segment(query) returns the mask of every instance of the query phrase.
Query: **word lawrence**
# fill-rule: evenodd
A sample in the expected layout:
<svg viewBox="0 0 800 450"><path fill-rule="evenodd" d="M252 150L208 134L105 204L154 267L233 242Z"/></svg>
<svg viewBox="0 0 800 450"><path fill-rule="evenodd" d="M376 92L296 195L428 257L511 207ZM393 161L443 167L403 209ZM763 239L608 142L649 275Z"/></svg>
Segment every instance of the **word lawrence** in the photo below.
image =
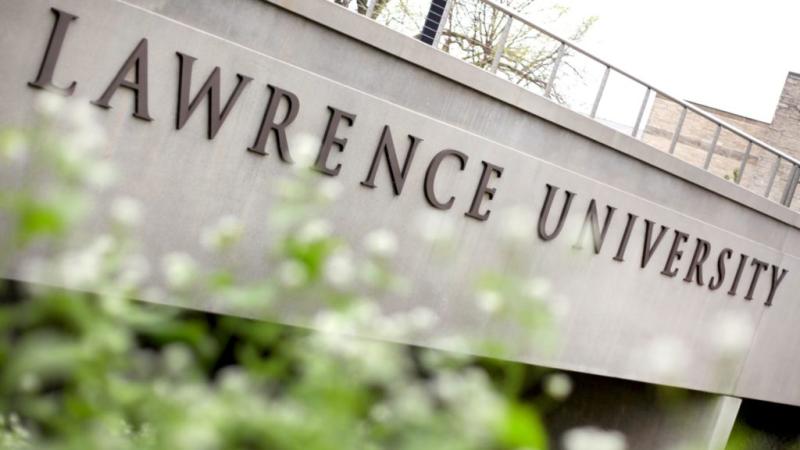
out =
<svg viewBox="0 0 800 450"><path fill-rule="evenodd" d="M763 272L769 272L769 292L763 304L770 306L788 270L728 248L721 249L713 257L711 243L695 236L689 265L682 280L714 291L724 287L732 297L744 291L744 300L752 300ZM237 85L222 107L220 96L221 69L216 66L192 98L191 91L194 57L177 52L179 85L176 127L181 129L204 100L208 103L208 138L213 139L252 78L239 74ZM623 234L615 250L614 261L623 262L636 224L643 222L641 268L647 268L660 245L669 245L669 251L659 273L672 278L680 275L676 264L683 256L691 237L686 232L663 226L628 212ZM298 115L300 103L295 93L268 84L271 94L253 144L247 150L265 156L268 138L275 136L278 155L285 163L292 163L286 131ZM148 40L141 39L102 94L91 103L103 108L110 108L110 100L121 87L134 93L133 117L150 122L148 88ZM75 90L76 82L59 85L53 79L64 40L71 23L79 17L52 7L55 21L38 73L30 86L70 96ZM383 130L368 173L361 185L375 189L375 179L382 160L386 161L395 195L400 195L418 145L423 139L408 135L411 142L401 165L388 124ZM338 176L342 164L332 167L328 160L332 149L344 150L348 139L337 136L340 125L353 126L357 115L329 106L330 116L314 166L315 170L330 176ZM575 193L565 190L557 217L550 217L560 187L546 184L546 196L538 219L538 236L544 241L551 241L561 233L568 218ZM584 216L578 239L573 247L579 249L590 236L595 254L599 254L617 209L607 204L602 224L596 201L592 199ZM482 160L483 169L466 216L481 221L487 220L492 211L485 205L494 198L497 189L490 184L502 175L503 168ZM423 187L426 200L434 209L449 210L456 198L440 199L434 190L436 175L445 157L457 160L461 170L465 169L469 156L457 150L447 149L439 152L432 158L427 168ZM277 114L281 101L289 106L280 119Z"/></svg>

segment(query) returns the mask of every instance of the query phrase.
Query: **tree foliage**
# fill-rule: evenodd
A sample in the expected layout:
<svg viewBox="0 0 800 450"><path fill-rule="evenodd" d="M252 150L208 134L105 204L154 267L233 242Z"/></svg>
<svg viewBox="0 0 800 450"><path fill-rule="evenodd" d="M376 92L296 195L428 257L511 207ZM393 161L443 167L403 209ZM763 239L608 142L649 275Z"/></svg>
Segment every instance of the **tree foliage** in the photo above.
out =
<svg viewBox="0 0 800 450"><path fill-rule="evenodd" d="M479 0L451 0L450 13L441 33L440 47L446 52L485 70L491 70L497 54L502 50L496 69L499 75L525 88L544 91L559 53L560 43L518 20L512 20L507 37L503 45L502 35L510 19L505 13ZM415 36L419 34L430 0L376 0L370 17L388 26ZM525 16L536 10L542 25L557 22L564 19L569 12L569 7L554 6L537 9L540 0L497 0L498 4ZM574 53L567 50L562 58L559 74L581 80L585 71L579 63L573 62ZM592 16L581 20L567 37L572 41L580 41L596 21L598 17ZM354 9L360 14L367 14L369 4L367 0L334 0L337 4ZM561 103L568 103L568 86L562 88L556 82L551 91L552 98Z"/></svg>

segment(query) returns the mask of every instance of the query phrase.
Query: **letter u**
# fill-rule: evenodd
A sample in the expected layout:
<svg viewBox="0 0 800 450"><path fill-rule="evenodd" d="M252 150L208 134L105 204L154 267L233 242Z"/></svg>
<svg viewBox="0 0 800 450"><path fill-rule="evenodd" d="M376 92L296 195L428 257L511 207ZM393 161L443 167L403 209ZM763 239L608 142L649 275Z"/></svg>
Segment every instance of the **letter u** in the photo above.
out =
<svg viewBox="0 0 800 450"><path fill-rule="evenodd" d="M557 225L551 233L546 232L546 224L555 196L559 189L557 186L547 184L547 194L545 202L541 211L538 223L538 234L541 239L545 241L551 240L558 236L562 229L575 193L569 191L565 191L565 200L558 221Z"/></svg>

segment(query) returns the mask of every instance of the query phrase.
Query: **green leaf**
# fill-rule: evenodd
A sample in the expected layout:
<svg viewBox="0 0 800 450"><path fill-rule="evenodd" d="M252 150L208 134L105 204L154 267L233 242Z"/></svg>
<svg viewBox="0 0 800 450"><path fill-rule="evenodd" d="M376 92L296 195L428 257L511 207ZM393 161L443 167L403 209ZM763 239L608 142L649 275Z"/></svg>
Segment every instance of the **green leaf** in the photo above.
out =
<svg viewBox="0 0 800 450"><path fill-rule="evenodd" d="M500 430L500 439L508 448L527 448L533 450L548 450L548 441L545 426L536 410L531 407L517 403L509 403L505 418Z"/></svg>

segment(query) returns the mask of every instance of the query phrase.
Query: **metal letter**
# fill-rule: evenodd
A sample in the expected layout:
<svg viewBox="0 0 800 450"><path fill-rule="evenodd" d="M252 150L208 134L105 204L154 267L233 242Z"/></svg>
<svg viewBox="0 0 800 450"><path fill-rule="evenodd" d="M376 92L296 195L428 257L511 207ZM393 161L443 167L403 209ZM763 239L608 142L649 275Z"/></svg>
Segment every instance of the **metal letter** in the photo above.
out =
<svg viewBox="0 0 800 450"><path fill-rule="evenodd" d="M674 277L678 272L677 268L673 269L672 267L675 261L680 260L683 254L683 251L679 249L680 245L688 240L689 236L688 234L678 230L674 230L675 236L666 262L664 268L661 272L661 274L669 277Z"/></svg>
<svg viewBox="0 0 800 450"><path fill-rule="evenodd" d="M339 125L343 118L347 122L348 126L352 126L356 118L355 114L345 112L330 106L328 106L331 116L324 135L320 150L315 161L314 168L318 171L331 176L336 176L340 172L341 164L337 164L333 169L327 167L327 162L332 146L336 145L339 151L343 152L348 139L335 136Z"/></svg>
<svg viewBox="0 0 800 450"><path fill-rule="evenodd" d="M181 129L206 95L209 99L208 118L208 139L213 139L241 93L252 79L237 73L238 83L220 114L220 67L215 67L206 82L202 85L194 99L189 103L192 74L192 67L197 58L177 52L180 61L179 76L179 91L177 121L177 129Z"/></svg>
<svg viewBox="0 0 800 450"><path fill-rule="evenodd" d="M748 255L742 254L740 257L740 261L731 287L727 293L732 296L735 296L736 294L739 282L743 273L744 267L746 262L748 258Z"/></svg>
<svg viewBox="0 0 800 450"><path fill-rule="evenodd" d="M109 101L120 86L133 90L135 103L133 116L143 120L150 121L154 120L149 116L148 99L148 43L147 39L142 39L137 46L124 63L109 86L107 88L100 98L92 103L103 108L107 109L111 108ZM134 71L134 82L128 81L125 78L132 68Z"/></svg>
<svg viewBox="0 0 800 450"><path fill-rule="evenodd" d="M594 250L595 254L599 254L616 208L606 205L607 211L602 230L600 229L599 222L598 213L595 200L591 199L584 222L581 229L577 240L573 246L574 249L582 249L582 243L585 239L587 228L591 223Z"/></svg>
<svg viewBox="0 0 800 450"><path fill-rule="evenodd" d="M77 84L74 80L66 87L59 87L54 84L53 79L55 69L67 30L71 22L79 17L55 8L51 8L51 11L56 15L56 20L46 49L45 54L36 79L28 84L33 87L44 89L60 93L65 96L69 96L73 94Z"/></svg>
<svg viewBox="0 0 800 450"><path fill-rule="evenodd" d="M698 285L703 286L704 284L702 272L702 266L708 257L710 250L710 243L707 241L700 238L696 238L697 243L695 249L687 274L684 279L685 282L692 282L695 278L696 273L696 281Z"/></svg>
<svg viewBox="0 0 800 450"><path fill-rule="evenodd" d="M780 275L777 274L778 267L773 265L772 268L772 280L770 289L768 297L764 304L767 306L771 306L775 292L776 292L779 285L781 283L788 271L787 269L782 269Z"/></svg>
<svg viewBox="0 0 800 450"><path fill-rule="evenodd" d="M252 147L248 147L248 151L267 156L266 147L270 133L274 131L277 138L277 148L281 160L288 163L292 162L289 150L288 141L286 135L286 129L295 119L299 111L300 103L298 98L295 94L274 86L268 85L271 95L257 135L256 140ZM280 123L275 123L275 116L282 98L286 100L288 105L286 115Z"/></svg>
<svg viewBox="0 0 800 450"><path fill-rule="evenodd" d="M724 248L720 253L718 257L717 266L717 276L712 276L709 281L708 288L713 291L718 289L723 283L726 273L725 260L731 258L733 251L729 248Z"/></svg>
<svg viewBox="0 0 800 450"><path fill-rule="evenodd" d="M624 256L633 227L638 217L638 216L628 212L628 218L621 242L617 253L613 259L620 262L624 262Z"/></svg>
<svg viewBox="0 0 800 450"><path fill-rule="evenodd" d="M747 293L744 299L747 300L752 300L754 292L762 270L767 270L769 266L767 263L756 258L753 258L751 262L751 266L756 266L753 273L753 277Z"/></svg>
<svg viewBox="0 0 800 450"><path fill-rule="evenodd" d="M541 239L545 241L551 240L558 236L562 229L572 201L575 194L569 191L565 191L565 201L563 206L555 229L550 234L546 230L546 224L554 198L559 188L553 185L547 184L547 193L544 205L543 205L538 222L538 234Z"/></svg>
<svg viewBox="0 0 800 450"><path fill-rule="evenodd" d="M438 209L446 210L451 208L456 198L451 196L448 201L443 203L437 200L435 193L435 179L438 173L439 166L444 158L448 156L452 156L458 159L460 163L460 170L463 171L468 160L468 156L461 152L452 149L449 149L438 152L431 161L426 172L424 184L424 191L425 197L430 205Z"/></svg>
<svg viewBox="0 0 800 450"><path fill-rule="evenodd" d="M645 219L645 235L643 253L642 252L641 268L645 268L648 265L649 261L665 235L669 228L661 224L661 228L655 242L651 243L652 237L652 230L654 223L648 219Z"/></svg>
<svg viewBox="0 0 800 450"><path fill-rule="evenodd" d="M376 150L366 179L360 183L365 187L375 188L375 179L382 154L386 156L386 159L389 166L389 172L395 196L400 195L402 190L418 145L423 139L408 134L410 141L410 145L405 158L402 169L400 167L389 125L385 125L378 145Z"/></svg>
<svg viewBox="0 0 800 450"><path fill-rule="evenodd" d="M484 213L480 213L481 204L485 195L490 200L493 198L497 188L487 186L493 173L496 174L499 179L503 172L503 168L482 160L483 167L483 171L469 211L464 215L482 221L487 220L492 210L487 209Z"/></svg>

